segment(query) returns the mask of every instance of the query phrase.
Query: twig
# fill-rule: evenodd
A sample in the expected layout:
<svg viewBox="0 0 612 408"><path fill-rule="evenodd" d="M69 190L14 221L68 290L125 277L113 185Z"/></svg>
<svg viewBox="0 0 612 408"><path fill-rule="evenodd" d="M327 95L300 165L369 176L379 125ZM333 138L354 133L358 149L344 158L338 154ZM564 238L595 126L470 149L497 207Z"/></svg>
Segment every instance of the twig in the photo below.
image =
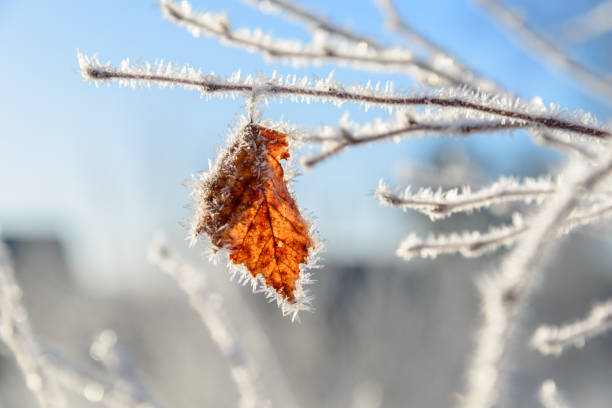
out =
<svg viewBox="0 0 612 408"><path fill-rule="evenodd" d="M572 160L564 171L564 182L555 196L545 204L537 214L531 218L532 225L530 229L511 252L504 259L498 272L492 275L484 275L478 283L482 299L483 322L477 338L477 346L470 365L467 392L462 401L463 407L478 408L489 408L496 404L505 375L504 366L511 336L518 323L523 307L527 301L539 276L537 266L542 260L544 252L549 246L550 242L547 238L554 233L580 202L580 194L591 191L612 172L612 151L607 150L599 161L600 165L593 168L577 160Z"/></svg>
<svg viewBox="0 0 612 408"><path fill-rule="evenodd" d="M9 253L4 243L0 239L0 339L6 344L13 354L25 378L27 387L35 396L40 406L44 408L57 408L67 406L64 393L58 385L57 380L49 371L49 366L41 353L40 346L33 336L27 312L21 302L22 291L15 280Z"/></svg>
<svg viewBox="0 0 612 408"><path fill-rule="evenodd" d="M459 253L465 257L476 257L493 250L501 246L509 246L518 240L530 227L524 224L521 216L518 213L514 215L512 225L490 228L488 232L482 233L475 231L467 231L461 234L431 236L423 240L413 233L404 238L397 249L397 255L408 261L415 257L430 258L435 259L438 255L445 254Z"/></svg>
<svg viewBox="0 0 612 408"><path fill-rule="evenodd" d="M531 345L541 353L547 355L559 355L567 348L571 346L582 348L587 340L607 332L612 326L612 299L608 301L595 305L585 318L576 322L559 326L550 326L544 325L539 327L532 336Z"/></svg>
<svg viewBox="0 0 612 408"><path fill-rule="evenodd" d="M230 327L227 319L221 309L218 297L209 291L203 276L199 274L188 265L181 262L165 245L160 239L156 239L151 245L149 252L150 259L175 280L188 297L190 305L198 314L202 322L208 330L212 339L228 364L232 378L238 390L240 397L239 408L258 407L265 403L258 392L254 375L256 371L239 339Z"/></svg>
<svg viewBox="0 0 612 408"><path fill-rule="evenodd" d="M551 181L549 177L536 179L526 178L521 181L512 178L502 177L497 181L489 186L473 192L469 186L465 186L460 190L456 188L446 191L438 190L434 192L430 189L421 189L413 194L408 186L402 193L397 193L391 190L381 181L374 194L381 204L393 207L399 207L405 210L415 210L429 216L432 221L449 216L453 213L471 211L503 202L514 201L541 201L556 191L556 183Z"/></svg>
<svg viewBox="0 0 612 408"><path fill-rule="evenodd" d="M408 261L417 256L424 258L428 257L433 259L442 254L448 254L459 253L466 257L475 257L494 250L502 246L508 247L520 239L532 228L532 223L523 221L517 212L513 218L513 225L490 228L488 232L468 231L458 234L431 236L426 239L419 238L416 234L411 234L402 240L396 254ZM612 204L598 205L588 211L582 211L567 218L556 231L556 236L560 236L568 233L574 229L612 216Z"/></svg>
<svg viewBox="0 0 612 408"><path fill-rule="evenodd" d="M407 71L420 80L432 86L446 85L472 87L469 83L444 71L436 69L426 62L414 57L409 51L398 48L388 48L378 49L365 42L360 42L357 47L351 42L337 40L324 36L314 37L311 44L305 45L296 40L282 39L263 34L260 30L252 30L245 28L233 29L225 14L196 13L191 10L191 5L184 1L179 4L171 0L163 0L160 5L165 17L173 23L186 28L196 37L203 33L216 38L229 45L240 47L252 52L261 52L265 57L286 59L295 64L317 64L327 60L359 69L382 71Z"/></svg>
<svg viewBox="0 0 612 408"><path fill-rule="evenodd" d="M545 38L528 24L524 20L521 16L508 8L498 0L478 0L479 4L500 22L515 33L523 40L523 44L531 50L538 57L543 59L554 68L558 68L565 72L570 77L575 78L581 83L588 87L592 91L604 97L602 100L609 103L612 92L612 80L611 80L592 70L577 60L572 58L558 46Z"/></svg>
<svg viewBox="0 0 612 408"><path fill-rule="evenodd" d="M463 89L440 89L430 94L413 94L405 95L392 92L392 86L388 85L386 90L374 89L370 86L363 87L352 85L345 87L335 81L331 77L311 83L306 79L297 82L295 78L286 80L277 76L255 80L251 76L241 80L238 72L229 79L223 79L210 75L206 76L190 67L177 68L171 65L161 63L154 67L149 64L139 66L130 64L129 60L124 60L119 68L112 68L109 63L103 65L95 57L90 58L78 53L80 69L84 79L99 83L113 81L122 86L150 86L153 82L162 87L181 86L189 90L197 90L206 95L230 95L249 94L255 91L260 92L266 97L289 97L294 101L307 101L313 99L334 102L339 105L346 102L359 103L367 107L374 106L384 107L433 106L446 109L455 108L516 120L526 121L544 128L557 129L598 138L607 138L612 135L609 130L598 127L595 120L590 116L576 116L575 120L562 117L558 112L546 109L544 114L518 99L499 98L485 93L476 93Z"/></svg>
<svg viewBox="0 0 612 408"><path fill-rule="evenodd" d="M97 335L90 348L90 354L93 359L100 362L108 372L118 379L115 389L127 388L129 390L128 394L139 401L147 401L153 407L160 408L160 405L155 400L151 392L143 383L138 374L136 369L125 352L118 343L116 333L112 330L106 330L102 331Z"/></svg>
<svg viewBox="0 0 612 408"><path fill-rule="evenodd" d="M44 358L50 376L56 379L57 383L66 389L71 391L83 397L88 401L92 403L96 403L109 408L159 408L160 405L147 399L145 395L135 395L132 389L125 389L125 387L118 387L109 385L92 375L72 367L69 362L50 351L46 351Z"/></svg>
<svg viewBox="0 0 612 408"><path fill-rule="evenodd" d="M417 137L432 134L441 134L447 136L452 136L456 135L465 136L482 133L525 128L532 126L538 126L522 121L511 121L504 119L500 120L487 120L483 121L463 120L444 122L420 122L410 119L408 124L392 126L381 124L369 132L361 130L357 134L346 127L340 127L339 131L331 131L327 128L322 131L323 135L305 137L304 141L316 143L317 142L323 143L327 147L319 154L307 158L301 163L306 167L312 167L350 147L391 139L396 141L405 136Z"/></svg>
<svg viewBox="0 0 612 408"><path fill-rule="evenodd" d="M320 30L358 44L365 43L370 47L377 50L381 50L385 47L378 43L374 38L367 36L358 34L350 30L338 26L326 19L293 3L283 0L246 0L246 2L257 6L264 12L273 11L281 11L283 15L294 17L296 20L304 22L310 26L311 30Z"/></svg>

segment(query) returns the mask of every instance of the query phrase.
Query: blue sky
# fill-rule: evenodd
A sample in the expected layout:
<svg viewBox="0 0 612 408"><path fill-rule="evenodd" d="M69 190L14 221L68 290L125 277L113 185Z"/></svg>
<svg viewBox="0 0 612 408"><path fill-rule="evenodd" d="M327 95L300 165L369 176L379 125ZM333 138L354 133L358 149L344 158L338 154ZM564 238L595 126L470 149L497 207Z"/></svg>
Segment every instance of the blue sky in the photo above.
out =
<svg viewBox="0 0 612 408"><path fill-rule="evenodd" d="M178 224L190 217L188 190L181 184L193 174L205 168L222 142L227 128L241 111L243 100L207 100L184 90L132 90L86 84L77 72L76 49L116 63L127 57L141 61L167 60L225 74L241 69L243 73L270 72L327 75L332 66L299 67L265 63L259 55L220 45L215 39L195 38L164 20L152 1L114 1L98 2L3 1L0 5L0 47L3 57L0 79L0 150L3 154L0 163L0 224L7 235L58 235L64 240L72 267L81 275L95 278L96 285L112 287L118 279L137 282L147 269L145 249L153 231L163 230L176 245L184 248L185 230ZM523 134L475 137L466 140L426 139L354 149L300 176L294 186L299 204L316 215L316 224L328 248L325 258L348 261L394 259L395 246L411 227L411 217L378 205L370 194L381 178L395 182L403 165L425 163L442 142L468 150L492 174L523 174L533 160L547 161L556 157L535 148ZM453 0L414 3L414 9L401 8L412 24L477 70L528 99L537 96L573 110L581 108L606 121L611 107L583 93L574 81L550 70L527 54L471 4ZM306 5L343 24L387 42L402 41L381 28L381 17L369 1L337 2L310 1ZM308 39L302 27L273 16L267 16L237 1L196 1L193 7L228 11L234 26L261 27L280 36ZM326 105L298 105L285 102L267 107L264 117L283 118L306 128L336 122L345 110ZM399 75L383 75L338 68L335 77L344 82L393 79L399 87L411 87L410 79ZM549 13L533 8L535 22L554 29L557 20L586 6L587 2L569 2ZM360 114L358 109L349 108L355 120L387 115L383 112ZM597 48L588 48L580 54L597 62L602 58Z"/></svg>

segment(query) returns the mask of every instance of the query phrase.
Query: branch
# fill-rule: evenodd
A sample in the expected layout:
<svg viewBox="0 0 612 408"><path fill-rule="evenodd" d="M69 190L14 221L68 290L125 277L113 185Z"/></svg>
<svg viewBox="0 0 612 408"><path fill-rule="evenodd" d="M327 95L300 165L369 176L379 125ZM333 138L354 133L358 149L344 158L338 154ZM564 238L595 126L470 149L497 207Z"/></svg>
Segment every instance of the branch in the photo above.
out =
<svg viewBox="0 0 612 408"><path fill-rule="evenodd" d="M600 128L593 116L576 113L570 118L553 108L546 108L526 103L519 99L501 98L494 95L462 89L440 89L428 94L403 94L393 91L393 84L387 83L383 91L379 86L374 88L369 84L364 87L356 85L344 86L330 77L312 82L305 78L299 81L295 77L283 79L277 75L255 79L249 76L241 80L239 71L226 80L213 75L205 75L188 66L178 68L162 62L154 66L149 64L139 65L132 65L128 59L124 60L119 68L113 68L109 63L102 65L95 56L90 58L78 52L80 71L84 79L99 83L113 81L122 86L149 86L154 83L161 87L168 87L180 86L186 89L199 91L204 95L249 95L254 92L260 92L263 97L288 97L293 101L309 101L313 99L332 102L339 106L346 102L357 103L365 107L388 107L429 106L444 109L458 109L515 120L521 120L545 128L563 130L597 138L607 138L612 135L609 130Z"/></svg>
<svg viewBox="0 0 612 408"><path fill-rule="evenodd" d="M358 34L350 30L337 26L328 20L293 3L283 0L247 0L247 2L258 7L264 12L280 12L284 15L293 17L297 20L306 23L312 31L320 30L355 43L366 43L369 47L380 51L384 46L378 43L374 38L367 36Z"/></svg>
<svg viewBox="0 0 612 408"><path fill-rule="evenodd" d="M544 325L539 327L532 336L531 345L541 353L547 355L553 355L558 356L570 346L574 346L579 348L583 347L586 341L599 335L606 333L612 326L612 299L608 301L595 305L585 318L576 322L559 326L550 326Z"/></svg>
<svg viewBox="0 0 612 408"><path fill-rule="evenodd" d="M522 182L512 178L501 177L498 181L473 193L468 185L460 190L456 188L446 191L438 190L434 192L429 188L419 190L413 194L408 186L403 193L397 193L391 190L381 181L374 195L381 204L392 207L401 207L404 211L409 209L418 211L429 216L432 221L447 217L454 213L470 211L500 203L512 201L524 201L528 203L532 201L541 201L556 191L556 184L548 178L541 178L537 179L525 178Z"/></svg>
<svg viewBox="0 0 612 408"><path fill-rule="evenodd" d="M185 264L161 242L154 241L151 245L149 252L150 259L165 272L173 278L188 297L190 305L198 314L202 322L208 330L213 341L228 364L232 378L238 390L240 397L239 407L243 408L260 406L265 401L259 396L254 375L255 370L239 338L232 330L226 318L214 293L209 290L203 276L192 269L189 265Z"/></svg>
<svg viewBox="0 0 612 408"><path fill-rule="evenodd" d="M498 272L492 275L484 275L478 283L482 299L483 322L477 338L477 346L470 365L467 392L462 401L463 407L478 408L489 408L495 405L499 398L500 389L505 380L504 366L510 342L524 306L528 299L539 276L537 267L543 259L543 254L550 244L548 238L555 233L580 202L580 195L593 190L612 173L612 151L608 150L601 157L600 166L590 167L579 160L572 160L564 171L563 183L554 197L545 204L538 213L531 217L531 227L515 248L505 257Z"/></svg>
<svg viewBox="0 0 612 408"><path fill-rule="evenodd" d="M534 216L526 223L518 213L513 215L513 224L504 226L491 228L488 232L482 233L475 231L467 231L460 234L455 233L450 235L442 234L435 236L431 236L426 239L419 238L416 234L411 234L402 240L397 251L397 255L408 261L415 257L427 258L428 257L433 259L442 254L450 254L459 253L466 257L476 257L492 251L502 246L510 246L516 242L532 229L535 217ZM572 215L562 222L555 232L554 236L559 236L567 234L576 228L607 218L612 217L612 203L603 205L599 204L586 211L583 210Z"/></svg>
<svg viewBox="0 0 612 408"><path fill-rule="evenodd" d="M160 5L164 16L171 22L187 29L195 38L203 33L207 36L217 38L225 44L243 48L251 52L260 52L264 57L274 59L284 59L298 65L331 61L344 65L349 65L357 69L381 71L407 71L412 75L431 86L447 85L472 87L470 83L441 70L436 69L426 62L412 56L409 51L399 48L378 48L370 46L369 42L359 42L356 47L353 41L345 41L324 35L315 36L311 44L305 46L300 41L276 38L262 33L260 29L252 30L246 28L232 29L226 14L202 13L193 12L190 4L184 1L179 4L172 0L163 0Z"/></svg>
<svg viewBox="0 0 612 408"><path fill-rule="evenodd" d="M88 402L100 404L109 408L158 408L160 405L150 400L146 399L144 395L135 395L132 389L122 389L125 387L118 387L110 385L92 375L76 369L67 361L61 358L55 353L47 351L44 358L49 374L63 387L85 398Z"/></svg>
<svg viewBox="0 0 612 408"><path fill-rule="evenodd" d="M346 115L341 119L338 130L327 126L323 127L316 135L304 137L304 141L323 144L322 152L306 159L302 164L306 167L312 167L331 157L336 155L349 147L387 140L399 141L401 137L420 137L431 134L467 136L474 134L526 128L530 126L537 126L521 120L501 119L477 120L466 119L449 111L443 113L443 119L423 119L410 115L403 115L403 112L398 112L398 116L394 121L386 122L379 121L361 126L357 126L349 121ZM427 117L433 115L421 115Z"/></svg>
<svg viewBox="0 0 612 408"><path fill-rule="evenodd" d="M120 346L117 341L117 336L115 332L107 329L100 332L91 345L90 350L90 354L93 359L100 362L108 372L112 374L118 380L115 389L128 389L130 398L140 401L146 402L152 407L161 407L156 401L151 392L144 384L140 378L136 369L125 352Z"/></svg>
<svg viewBox="0 0 612 408"><path fill-rule="evenodd" d="M524 19L515 12L511 10L498 0L478 0L481 6L500 22L519 36L522 40L524 45L536 56L543 59L551 66L559 69L565 72L569 77L574 78L586 86L592 91L604 97L604 101L609 103L612 95L612 80L611 80L592 70L577 60L571 57L559 47L545 38L523 20Z"/></svg>
<svg viewBox="0 0 612 408"><path fill-rule="evenodd" d="M458 234L431 236L424 240L413 233L404 238L396 252L398 256L408 261L415 257L428 258L436 259L437 255L459 253L465 257L477 257L502 246L509 246L515 242L523 234L530 228L525 224L518 213L513 216L513 221L512 225L499 227L493 227L487 232L482 234L477 231L471 231Z"/></svg>
<svg viewBox="0 0 612 408"><path fill-rule="evenodd" d="M15 280L9 253L3 242L0 239L0 338L8 347L15 357L17 363L24 375L27 387L35 396L40 406L44 408L52 408L67 407L65 395L58 385L57 380L49 371L49 366L42 355L40 346L32 334L27 312L21 302L22 291Z"/></svg>

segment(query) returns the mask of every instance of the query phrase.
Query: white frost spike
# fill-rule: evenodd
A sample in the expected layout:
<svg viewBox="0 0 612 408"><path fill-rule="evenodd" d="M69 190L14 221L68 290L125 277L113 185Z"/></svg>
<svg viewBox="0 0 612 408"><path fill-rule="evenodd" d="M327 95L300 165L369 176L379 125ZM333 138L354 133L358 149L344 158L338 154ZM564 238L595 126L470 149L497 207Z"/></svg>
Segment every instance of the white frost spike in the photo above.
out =
<svg viewBox="0 0 612 408"><path fill-rule="evenodd" d="M612 299L605 302L595 305L587 316L583 319L569 324L558 326L550 326L544 325L539 327L535 332L531 340L531 346L543 354L557 356L570 346L574 346L579 348L583 347L586 341L592 338L607 332L612 326Z"/></svg>
<svg viewBox="0 0 612 408"><path fill-rule="evenodd" d="M489 186L473 192L468 185L461 189L441 190L421 189L413 194L408 186L403 193L394 192L381 180L374 194L381 204L394 207L399 207L405 210L409 209L418 211L429 216L431 220L441 219L457 212L466 212L504 202L513 201L540 202L551 194L555 192L557 183L551 181L549 177L535 179L527 178L520 181L513 178L501 177L499 180Z"/></svg>

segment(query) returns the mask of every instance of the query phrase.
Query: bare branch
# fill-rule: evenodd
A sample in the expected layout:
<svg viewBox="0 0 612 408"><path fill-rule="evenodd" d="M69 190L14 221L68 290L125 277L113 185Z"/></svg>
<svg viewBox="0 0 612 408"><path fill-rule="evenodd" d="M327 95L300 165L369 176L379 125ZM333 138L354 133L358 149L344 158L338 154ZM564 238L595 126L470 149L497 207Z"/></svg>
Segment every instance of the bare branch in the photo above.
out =
<svg viewBox="0 0 612 408"><path fill-rule="evenodd" d="M469 370L467 392L462 401L463 407L478 408L489 408L495 405L499 398L499 389L505 378L504 365L511 336L517 324L524 306L531 293L539 271L536 267L542 260L544 252L550 245L549 237L555 233L580 202L580 195L593 190L596 186L608 177L612 171L612 151L607 150L601 158L599 166L591 167L579 160L572 160L566 168L563 175L564 183L559 187L559 191L530 220L531 225L530 229L503 261L499 271L492 275L484 275L479 282L479 287L482 298L483 323L478 335L476 348Z"/></svg>
<svg viewBox="0 0 612 408"><path fill-rule="evenodd" d="M198 90L204 95L248 95L256 91L261 93L263 97L288 97L293 101L309 101L313 99L333 102L338 105L348 102L360 104L367 108L377 106L391 109L395 107L422 106L437 107L443 109L457 108L486 115L492 115L513 120L522 120L544 128L563 130L597 138L608 138L611 134L609 130L601 128L592 116L575 114L571 119L556 109L536 107L519 99L501 98L494 95L462 89L439 89L429 94L403 94L393 91L393 84L387 84L384 90L368 85L364 87L353 85L344 86L330 77L312 82L305 78L299 81L295 77L284 79L278 76L255 79L250 76L241 80L239 71L227 79L205 74L187 66L179 69L169 64L160 63L155 66L148 65L131 65L129 60L124 60L119 68L111 68L110 63L102 64L94 57L90 58L78 53L80 69L84 79L99 83L113 81L122 86L149 86L154 83L161 87L168 87L180 86L189 90Z"/></svg>
<svg viewBox="0 0 612 408"><path fill-rule="evenodd" d="M402 240L396 254L402 258L408 261L415 257L429 258L433 259L442 254L446 254L459 253L465 257L477 257L502 246L508 246L514 243L523 234L530 228L524 224L521 216L518 213L513 216L513 224L509 226L495 227L491 228L488 232L482 234L477 231L471 231L458 234L431 236L424 240L420 238L415 234L411 234Z"/></svg>
<svg viewBox="0 0 612 408"><path fill-rule="evenodd" d="M377 50L381 50L385 47L378 43L374 38L367 36L358 34L350 30L338 26L326 19L293 3L283 0L245 0L249 3L258 6L263 12L276 11L280 11L284 15L293 17L297 20L305 23L314 31L321 30L331 34L355 43L365 43L370 47Z"/></svg>
<svg viewBox="0 0 612 408"><path fill-rule="evenodd" d="M305 159L302 164L306 167L312 167L350 147L392 139L396 142L405 137L420 137L432 134L438 134L446 136L468 136L474 134L526 128L530 126L538 126L525 121L502 119L476 120L458 118L450 120L450 112L444 112L445 119L441 121L432 120L422 121L411 115L403 115L399 112L398 119L387 123L379 121L373 124L357 127L349 123L344 116L338 130L327 127L322 128L316 136L306 136L303 141L315 143L322 143L324 147L321 153Z"/></svg>
<svg viewBox="0 0 612 408"><path fill-rule="evenodd" d="M612 299L608 301L595 305L584 319L572 323L559 326L552 326L544 325L539 327L532 336L531 345L541 353L547 355L553 355L558 356L570 346L581 348L585 345L586 341L605 333L612 327Z"/></svg>
<svg viewBox="0 0 612 408"><path fill-rule="evenodd" d="M188 297L190 305L198 314L202 322L208 330L212 339L225 359L229 367L232 378L237 387L240 397L239 408L257 407L265 402L258 393L254 376L256 372L239 338L232 330L221 308L219 295L209 291L203 276L179 259L158 239L152 243L149 253L150 259L175 280Z"/></svg>
<svg viewBox="0 0 612 408"><path fill-rule="evenodd" d="M523 237L533 227L533 218L526 223L518 213L514 215L512 225L491 228L488 232L468 231L458 234L431 236L426 239L419 238L416 234L411 234L402 240L396 254L406 260L410 260L415 257L430 258L435 259L438 255L458 253L466 257L476 257L504 246L509 247ZM555 237L567 234L576 228L607 218L612 217L612 202L605 204L598 204L587 210L580 210L563 221L555 232Z"/></svg>
<svg viewBox="0 0 612 408"><path fill-rule="evenodd" d="M262 33L259 29L251 30L246 28L232 29L226 14L202 13L193 12L190 4L184 1L179 4L172 0L163 0L160 5L164 16L173 23L186 28L196 37L202 34L217 38L224 43L243 48L252 52L261 52L265 58L287 60L295 64L319 64L325 61L329 61L363 70L407 72L422 82L431 86L449 85L476 88L472 83L452 73L436 68L427 62L414 57L410 51L398 47L390 48L382 48L370 41L360 41L355 43L354 37L344 30L332 28L330 24L324 24L329 30L320 31L307 46L298 41L276 38ZM301 18L313 21L314 16L302 10L299 14ZM284 2L277 2L276 6L285 6L294 12L301 10ZM330 30L335 31L336 37L325 35Z"/></svg>
<svg viewBox="0 0 612 408"><path fill-rule="evenodd" d="M524 45L538 57L543 58L551 67L560 69L572 78L575 78L595 93L604 97L602 100L609 103L612 95L612 80L594 71L571 57L557 45L545 38L528 24L524 20L520 15L506 7L503 3L497 0L478 0L479 4L501 23L520 37Z"/></svg>
<svg viewBox="0 0 612 408"><path fill-rule="evenodd" d="M403 193L397 193L391 190L381 181L374 195L383 206L400 207L404 210L415 210L429 216L432 221L449 216L453 213L471 211L496 204L511 201L540 202L545 198L556 191L556 184L548 178L540 178L536 179L526 178L521 181L511 178L501 177L498 181L473 193L468 185L460 190L456 188L447 191L426 189L421 189L415 193L411 192L408 186Z"/></svg>
<svg viewBox="0 0 612 408"><path fill-rule="evenodd" d="M160 407L159 403L157 403L151 392L144 384L140 378L136 369L125 352L118 343L116 333L112 330L108 329L102 331L97 335L90 348L90 354L93 359L100 362L108 372L118 379L114 389L128 389L130 398L134 398L139 401L145 401L153 407Z"/></svg>
<svg viewBox="0 0 612 408"><path fill-rule="evenodd" d="M63 387L83 397L88 401L92 403L96 403L109 408L159 408L158 404L148 400L141 395L137 396L129 388L112 386L107 384L103 381L81 370L76 369L67 361L56 354L46 350L44 358L49 374Z"/></svg>
<svg viewBox="0 0 612 408"><path fill-rule="evenodd" d="M63 392L57 383L57 379L50 373L48 365L42 355L40 346L33 336L27 312L21 302L22 291L15 280L9 253L4 243L0 239L0 339L6 344L13 354L25 378L27 387L35 396L40 406L44 408L52 408L67 407Z"/></svg>

